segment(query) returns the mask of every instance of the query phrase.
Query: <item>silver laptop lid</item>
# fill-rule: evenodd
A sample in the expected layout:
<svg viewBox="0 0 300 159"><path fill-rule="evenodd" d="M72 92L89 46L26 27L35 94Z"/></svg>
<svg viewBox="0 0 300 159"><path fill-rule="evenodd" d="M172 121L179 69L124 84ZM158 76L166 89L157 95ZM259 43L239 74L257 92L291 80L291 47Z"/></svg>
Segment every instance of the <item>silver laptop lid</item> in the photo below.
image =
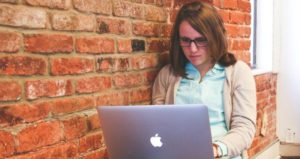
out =
<svg viewBox="0 0 300 159"><path fill-rule="evenodd" d="M199 105L153 105L151 106L101 106L97 107L104 135L104 139L107 147L110 159L208 159L213 158L212 143L207 106Z"/></svg>

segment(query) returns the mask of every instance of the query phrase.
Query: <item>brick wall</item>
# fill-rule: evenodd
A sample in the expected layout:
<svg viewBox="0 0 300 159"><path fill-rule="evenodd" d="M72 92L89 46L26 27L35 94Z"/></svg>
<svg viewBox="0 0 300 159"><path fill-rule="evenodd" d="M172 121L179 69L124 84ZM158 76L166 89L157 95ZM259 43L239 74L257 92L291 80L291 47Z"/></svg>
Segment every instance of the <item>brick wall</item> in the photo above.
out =
<svg viewBox="0 0 300 159"><path fill-rule="evenodd" d="M159 69L167 60L168 42L172 24L179 7L188 0L76 0L0 0L0 158L32 159L43 158L80 158L84 159L97 158L107 158L105 147L95 107L99 105L138 104L149 104L151 96L151 85ZM230 51L234 52L240 59L246 62L250 61L249 50L251 42L249 38L251 30L250 25L250 4L248 0L205 0L219 8L219 12L224 19L228 31ZM277 138L275 134L276 92L276 75L269 73L262 75L256 76L258 101L258 126L256 136L252 147L249 151L251 156L260 151ZM261 135L262 128L266 128L269 133L265 136Z"/></svg>

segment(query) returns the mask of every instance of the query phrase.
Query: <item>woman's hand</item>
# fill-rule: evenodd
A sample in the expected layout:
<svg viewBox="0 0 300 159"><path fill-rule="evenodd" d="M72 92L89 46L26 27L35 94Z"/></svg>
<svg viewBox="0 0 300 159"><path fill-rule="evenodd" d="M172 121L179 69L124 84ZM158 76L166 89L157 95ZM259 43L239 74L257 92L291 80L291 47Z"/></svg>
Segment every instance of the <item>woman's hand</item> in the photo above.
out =
<svg viewBox="0 0 300 159"><path fill-rule="evenodd" d="M214 158L216 158L218 154L217 155L217 150L215 146L213 146L213 150Z"/></svg>
<svg viewBox="0 0 300 159"><path fill-rule="evenodd" d="M214 144L213 145L213 150L214 158L219 158L220 157L218 153L218 145Z"/></svg>

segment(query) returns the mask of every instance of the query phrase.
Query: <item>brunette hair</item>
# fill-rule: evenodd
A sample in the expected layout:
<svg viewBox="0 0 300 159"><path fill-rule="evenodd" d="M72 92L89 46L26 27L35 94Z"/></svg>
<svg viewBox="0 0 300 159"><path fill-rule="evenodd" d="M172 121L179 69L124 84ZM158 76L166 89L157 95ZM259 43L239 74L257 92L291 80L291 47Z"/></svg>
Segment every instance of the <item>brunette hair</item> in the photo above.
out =
<svg viewBox="0 0 300 159"><path fill-rule="evenodd" d="M175 74L186 78L185 65L188 61L184 54L182 49L180 45L179 26L183 21L187 21L192 27L206 38L208 42L208 51L212 59L212 63L218 63L225 67L232 65L236 63L236 59L233 54L228 52L227 47L226 31L222 19L214 7L206 3L202 2L194 2L183 5L179 11L173 26L171 38L170 58L170 62L172 67Z"/></svg>

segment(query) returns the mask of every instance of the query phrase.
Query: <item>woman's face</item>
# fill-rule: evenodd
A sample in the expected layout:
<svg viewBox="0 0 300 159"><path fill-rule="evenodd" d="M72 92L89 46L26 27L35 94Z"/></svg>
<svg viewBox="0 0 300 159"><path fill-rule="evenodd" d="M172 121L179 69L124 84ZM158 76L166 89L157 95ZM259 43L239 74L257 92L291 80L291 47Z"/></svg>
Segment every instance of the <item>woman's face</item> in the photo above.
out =
<svg viewBox="0 0 300 159"><path fill-rule="evenodd" d="M185 57L199 70L204 69L211 66L211 62L212 60L207 50L207 41L203 35L202 35L193 28L192 27L187 21L182 21L179 27L180 44L184 53Z"/></svg>

